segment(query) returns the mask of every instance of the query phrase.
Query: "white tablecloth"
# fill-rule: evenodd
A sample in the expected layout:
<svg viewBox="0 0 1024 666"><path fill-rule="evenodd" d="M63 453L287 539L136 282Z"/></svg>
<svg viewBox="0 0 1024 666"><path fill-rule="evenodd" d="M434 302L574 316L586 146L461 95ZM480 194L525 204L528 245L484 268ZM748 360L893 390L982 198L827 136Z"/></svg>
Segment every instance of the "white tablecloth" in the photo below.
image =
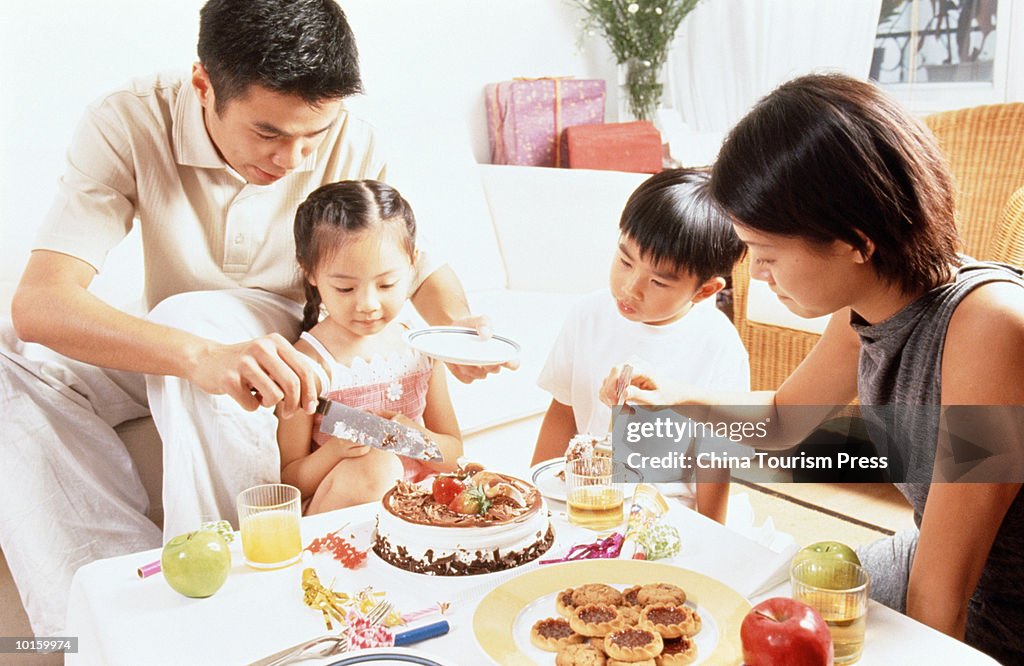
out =
<svg viewBox="0 0 1024 666"><path fill-rule="evenodd" d="M238 540L232 544L235 563L226 584L208 599L188 599L174 592L159 573L141 581L135 572L139 566L159 559L159 549L94 562L81 568L73 579L66 634L79 637L79 654L67 655L66 664L126 665L171 664L246 664L324 632L323 616L302 604L301 573L306 566L315 566L322 581L339 591L354 592L369 586L382 591L404 612L444 601L453 602L447 617L453 627L449 634L413 646L441 661L459 666L491 663L475 640L471 623L476 604L491 588L538 565L534 563L510 572L455 578L421 576L396 569L369 554L367 566L349 571L323 555L308 557L304 563L274 571L256 571L243 565ZM774 552L690 510L681 507L668 514L682 535L683 549L673 563L719 580L753 601L788 592L785 575L787 555ZM873 602L869 608L866 648L861 664L992 664L996 663L963 644ZM303 543L346 525L343 535L353 533L359 545L368 545L375 505L366 505L302 519ZM569 525L558 507L551 507L558 540L546 557L561 556L569 545L594 541L594 533Z"/></svg>

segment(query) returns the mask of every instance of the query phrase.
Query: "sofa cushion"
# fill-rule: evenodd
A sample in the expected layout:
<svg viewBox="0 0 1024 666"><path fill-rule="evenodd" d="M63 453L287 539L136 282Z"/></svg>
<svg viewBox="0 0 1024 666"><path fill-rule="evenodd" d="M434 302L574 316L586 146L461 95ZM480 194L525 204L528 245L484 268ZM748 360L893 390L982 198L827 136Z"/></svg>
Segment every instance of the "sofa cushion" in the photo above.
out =
<svg viewBox="0 0 1024 666"><path fill-rule="evenodd" d="M543 412L550 402L551 396L537 386L536 381L570 308L583 295L577 294L499 290L469 293L470 304L475 313L488 315L493 320L495 333L513 339L521 345L520 366L516 371L504 370L481 381L476 381L467 385L449 376L449 387L460 426L465 435L497 425ZM534 441L522 443L531 452Z"/></svg>
<svg viewBox="0 0 1024 666"><path fill-rule="evenodd" d="M509 289L519 290L585 293L607 285L609 267L617 246L619 217L628 197L649 175L623 172L494 165L479 165L480 170L507 273Z"/></svg>

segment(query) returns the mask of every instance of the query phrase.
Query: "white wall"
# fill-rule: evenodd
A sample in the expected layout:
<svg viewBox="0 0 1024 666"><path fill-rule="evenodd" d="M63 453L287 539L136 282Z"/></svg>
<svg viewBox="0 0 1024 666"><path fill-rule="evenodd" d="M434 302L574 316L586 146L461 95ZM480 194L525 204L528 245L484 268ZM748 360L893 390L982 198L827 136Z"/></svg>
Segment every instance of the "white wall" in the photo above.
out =
<svg viewBox="0 0 1024 666"><path fill-rule="evenodd" d="M38 224L48 208L63 166L65 147L86 104L133 77L163 70L187 71L194 59L201 0L58 0L54 2L9 3L0 26L0 156L0 291L20 274ZM602 44L592 41L584 52L576 50L577 12L560 0L341 0L357 37L368 98L357 104L368 111L379 108L422 123L424 132L467 132L477 161L489 162L482 86L517 76L566 76L612 78L615 70Z"/></svg>

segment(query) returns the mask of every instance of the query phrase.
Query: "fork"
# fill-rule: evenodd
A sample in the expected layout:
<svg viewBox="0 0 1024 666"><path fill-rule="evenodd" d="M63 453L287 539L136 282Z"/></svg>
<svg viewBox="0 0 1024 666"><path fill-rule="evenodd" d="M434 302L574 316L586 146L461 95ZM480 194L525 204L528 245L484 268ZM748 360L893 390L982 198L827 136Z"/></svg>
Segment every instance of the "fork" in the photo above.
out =
<svg viewBox="0 0 1024 666"><path fill-rule="evenodd" d="M346 632L335 634L326 634L307 641L292 648L281 654L269 662L256 662L267 666L279 666L309 659L327 657L348 651L348 636ZM372 608L366 616L372 626L379 626L393 610L392 603L385 601L381 601Z"/></svg>

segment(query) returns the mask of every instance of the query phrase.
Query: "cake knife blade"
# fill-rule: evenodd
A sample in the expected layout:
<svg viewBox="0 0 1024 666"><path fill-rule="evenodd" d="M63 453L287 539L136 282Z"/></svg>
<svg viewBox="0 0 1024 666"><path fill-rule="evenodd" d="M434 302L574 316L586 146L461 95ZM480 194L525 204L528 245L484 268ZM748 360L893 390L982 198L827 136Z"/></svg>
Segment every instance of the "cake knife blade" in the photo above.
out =
<svg viewBox="0 0 1024 666"><path fill-rule="evenodd" d="M320 429L323 433L404 456L430 462L441 462L443 458L435 442L428 439L420 431L362 410L350 407L339 402L321 398L317 410L323 417Z"/></svg>

